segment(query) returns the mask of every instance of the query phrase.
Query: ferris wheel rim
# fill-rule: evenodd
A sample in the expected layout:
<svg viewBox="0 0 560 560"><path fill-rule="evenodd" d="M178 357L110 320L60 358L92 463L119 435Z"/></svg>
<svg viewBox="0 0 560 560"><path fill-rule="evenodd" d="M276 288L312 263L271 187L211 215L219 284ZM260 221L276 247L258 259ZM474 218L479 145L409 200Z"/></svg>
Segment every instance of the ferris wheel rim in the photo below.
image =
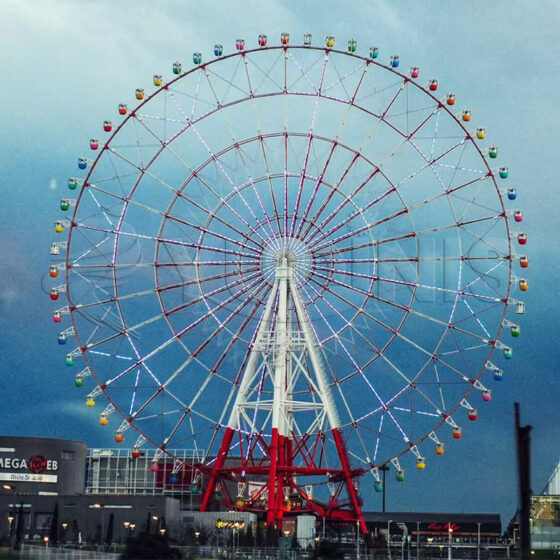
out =
<svg viewBox="0 0 560 560"><path fill-rule="evenodd" d="M486 159L477 145L461 123L434 95L414 81L409 79L395 70L380 63L355 54L333 49L327 49L319 47L299 46L290 45L289 47L281 46L272 46L264 48L254 49L249 49L243 52L236 52L207 63L204 66L216 63L227 58L238 56L244 56L252 53L275 49L279 50L296 49L304 49L330 52L354 57L365 61L369 64L374 64L380 67L384 70L388 70L402 78L407 82L413 84L440 104L443 109L448 112L463 129L471 143L478 151L488 170L491 179L498 194L499 189ZM132 112L118 125L106 144L108 145L128 119L133 118L136 111L150 101L154 96L174 83L192 72L196 72L201 67L195 67L187 72L176 77L149 96ZM509 300L512 282L511 277L512 258L511 239L508 220L506 218L504 222L508 237L509 267L509 281L505 299ZM72 305L70 294L69 270L71 269L68 252L66 263L66 279L68 288L68 298L71 309L71 319L77 333L76 336L79 337L79 333L75 322L73 313L75 309ZM78 201L75 208L68 238L68 244L70 245L73 230L76 225L74 222L78 208L80 199L86 190L84 188L79 194ZM97 155L97 157L90 169L84 184L87 188L89 178L92 174L98 161L106 147ZM497 330L495 338L498 340L503 327L502 323L505 318L507 309L507 301L505 303L501 321ZM118 303L118 291L117 272L115 267L113 276L114 280L115 298ZM118 242L119 235L117 233L113 261L117 252ZM488 361L492 357L495 347L491 346L488 356ZM475 379L479 379L485 368L484 363ZM502 209L505 215L505 209L502 198L498 196ZM458 403L449 414L453 414L461 406ZM109 392L102 389L109 400L113 405ZM124 203L122 219L126 213L127 202ZM133 421L130 425L140 434ZM93 368L91 368L94 375L97 381L102 382L97 377ZM472 386L465 395L466 397L472 392L473 388ZM427 434L417 443L419 443L429 436ZM329 97L325 96L326 99L341 101ZM115 405L115 409L122 413L119 408ZM446 421L441 420L437 427ZM123 321L123 325L127 324L121 314ZM130 344L134 347L133 342L129 340ZM88 360L85 351L84 358ZM248 100L239 100L240 103ZM138 181L142 180L143 174L142 175ZM121 313L120 306L118 306L120 314ZM222 110L221 107L216 110ZM158 158L157 154L154 159ZM124 414L122 418L126 418ZM402 453L406 453L405 449Z"/></svg>

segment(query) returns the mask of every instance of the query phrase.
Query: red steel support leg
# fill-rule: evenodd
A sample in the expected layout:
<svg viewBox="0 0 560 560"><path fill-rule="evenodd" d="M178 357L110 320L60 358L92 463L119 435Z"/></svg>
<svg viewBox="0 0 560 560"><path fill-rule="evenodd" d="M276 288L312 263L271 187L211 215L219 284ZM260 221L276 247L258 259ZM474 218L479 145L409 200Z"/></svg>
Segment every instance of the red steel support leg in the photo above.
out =
<svg viewBox="0 0 560 560"><path fill-rule="evenodd" d="M275 512L276 523L279 529L281 529L281 525L284 513L283 511L284 503L284 471L279 476L277 473ZM286 449L285 445L286 443L286 439L284 435L279 435L279 450L278 454L279 458L277 468L278 473L278 467L284 467L286 464L286 455L285 457Z"/></svg>
<svg viewBox="0 0 560 560"><path fill-rule="evenodd" d="M358 522L362 533L365 534L367 530L363 514L359 504L351 476L351 471L349 462L341 431L339 428L333 430L333 436L340 460L342 469L343 469L346 481L347 491L349 496Z"/></svg>
<svg viewBox="0 0 560 560"><path fill-rule="evenodd" d="M227 456L235 430L229 427L227 427L223 437L221 445L215 463L211 472L210 478L201 503L200 510L202 512L206 511L209 499L214 489L214 485L216 481L216 477L223 466Z"/></svg>
<svg viewBox="0 0 560 560"><path fill-rule="evenodd" d="M272 428L271 442L269 451L270 461L270 467L268 487L268 500L267 521L267 525L274 524L276 516L275 513L276 483L277 464L278 452L278 428Z"/></svg>

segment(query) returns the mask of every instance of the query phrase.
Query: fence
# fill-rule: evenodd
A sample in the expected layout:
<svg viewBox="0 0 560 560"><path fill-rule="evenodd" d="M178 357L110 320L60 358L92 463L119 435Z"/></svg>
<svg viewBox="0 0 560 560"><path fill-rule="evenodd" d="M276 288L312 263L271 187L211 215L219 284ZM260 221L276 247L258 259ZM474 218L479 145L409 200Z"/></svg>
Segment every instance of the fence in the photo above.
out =
<svg viewBox="0 0 560 560"><path fill-rule="evenodd" d="M178 547L181 551L185 560L306 560L314 558L313 554L309 552L276 548L254 548L238 547L234 549L230 548L214 546L182 546Z"/></svg>
<svg viewBox="0 0 560 560"><path fill-rule="evenodd" d="M216 546L178 546L185 560L309 560L322 557L309 551L289 550L281 548L251 548L239 547L234 549ZM445 560L449 558L449 550L445 547L421 548L417 557L415 548L392 547L388 552L387 548L376 550L361 550L358 558L356 550L340 550L338 555L337 560L408 560ZM24 544L20 554L20 560L119 560L119 554L90 550L52 547ZM451 559L458 560L487 560L515 558L516 554L507 547L483 547L479 550L469 547L453 547ZM329 558L335 558L330 553Z"/></svg>
<svg viewBox="0 0 560 560"><path fill-rule="evenodd" d="M20 553L20 560L118 560L121 555L114 553L107 553L93 550L89 550L69 548L49 547L38 545L33 545L23 544Z"/></svg>
<svg viewBox="0 0 560 560"><path fill-rule="evenodd" d="M313 559L360 560L449 560L449 551L447 547L423 547L417 550L415 548L393 547L389 550L385 547L381 549L361 549L358 557L357 551L349 549L326 550L324 555L310 551L288 550L281 548L248 548L240 547L235 549L215 546L182 546L178 547L186 560L309 560ZM501 560L513 559L518 556L506 546L481 547L478 551L476 547L462 546L453 546L451 560Z"/></svg>

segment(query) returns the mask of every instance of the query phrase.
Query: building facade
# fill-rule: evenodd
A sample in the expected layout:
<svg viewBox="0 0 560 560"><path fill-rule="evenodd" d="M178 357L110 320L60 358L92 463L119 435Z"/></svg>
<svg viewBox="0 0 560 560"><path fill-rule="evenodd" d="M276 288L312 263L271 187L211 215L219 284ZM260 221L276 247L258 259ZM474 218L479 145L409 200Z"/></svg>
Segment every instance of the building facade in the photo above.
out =
<svg viewBox="0 0 560 560"><path fill-rule="evenodd" d="M84 488L87 447L84 443L59 439L22 437L10 437L0 436L0 483L6 485L13 485L17 490L18 494L40 494L44 495L67 494L82 494Z"/></svg>
<svg viewBox="0 0 560 560"><path fill-rule="evenodd" d="M193 450L173 450L174 459L159 455L150 449L87 449L85 443L56 439L17 437L0 437L0 521L0 538L13 538L17 525L22 524L21 539L35 541L51 535L55 525L59 541L91 544L106 542L110 537L113 542L123 542L133 534L147 530L164 532L181 543L187 533L203 527L207 531L221 524L226 526L221 532L228 535L229 524L234 527L256 525L257 515L246 512L228 512L223 500L212 500L210 510L202 515L198 510L206 482L205 476L195 468L201 460ZM383 535L391 542L402 542L403 538L427 545L447 542L451 529L454 543L476 543L490 545L499 541L501 530L499 515L486 514L386 513L364 512L369 535ZM311 544L329 535L338 538L354 534L355 525L321 523L312 516L297 516L295 507L285 518L282 533L297 536L299 541ZM227 483L231 495L239 494L238 483L233 479Z"/></svg>
<svg viewBox="0 0 560 560"><path fill-rule="evenodd" d="M122 542L136 531L146 531L150 519L150 530L178 531L180 523L180 500L176 498L177 491L168 494L166 485L157 483L158 475L150 470L145 458L136 463L131 458L131 450L126 451L130 460L126 468L124 458L105 460L115 455L110 451L88 450L84 443L59 439L1 436L0 444L0 539L14 539L18 524L22 525L21 538L25 540L42 540L52 534L53 518L56 522L58 538L62 541L86 543L106 542L110 522L113 542ZM150 480L141 478L145 470L153 475Z"/></svg>
<svg viewBox="0 0 560 560"><path fill-rule="evenodd" d="M531 497L531 546L533 550L553 550L560 551L560 495L535 495Z"/></svg>

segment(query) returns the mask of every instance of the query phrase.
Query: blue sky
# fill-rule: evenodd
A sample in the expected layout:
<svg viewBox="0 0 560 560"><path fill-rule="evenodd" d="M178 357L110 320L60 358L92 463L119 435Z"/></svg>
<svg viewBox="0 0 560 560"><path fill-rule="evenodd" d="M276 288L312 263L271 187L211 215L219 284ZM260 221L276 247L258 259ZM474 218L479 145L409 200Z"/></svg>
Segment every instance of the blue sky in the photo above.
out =
<svg viewBox="0 0 560 560"><path fill-rule="evenodd" d="M5 25L0 41L4 86L0 91L1 114L0 157L2 280L0 287L0 319L3 335L0 371L4 384L0 425L2 434L54 436L83 440L93 446L112 446L112 435L97 425L97 415L87 410L63 362L63 354L56 343L57 330L51 320L52 305L41 286L49 264L48 249L66 177L76 174L76 158L86 152L88 140L121 99L131 99L134 88L150 84L153 73L167 70L174 59L189 60L194 49L209 58L213 44L219 40L229 52L240 35L252 43L262 31L275 43L283 30L297 37L309 30L317 40L332 33L340 40L356 37L359 51L374 43L386 53L398 53L404 66L419 65L424 76L433 75L468 103L479 122L485 125L500 146L500 159L510 167L511 181L519 188L519 204L525 212L531 262L528 274L530 282L522 335L506 377L479 421L471 426L461 442L439 462L431 461L424 473L410 472L406 484L389 483L389 509L456 511L499 511L506 521L515 508L516 492L512 402L521 401L523 422L533 424L533 489L540 492L560 455L558 400L558 318L557 283L560 253L557 129L560 122L556 105L560 72L556 34L560 18L560 6L552 1L538 2L538 9L525 2L487 2L451 3L390 1L364 2L165 2L156 10L151 2L30 1L4 0L0 5L0 18Z"/></svg>

